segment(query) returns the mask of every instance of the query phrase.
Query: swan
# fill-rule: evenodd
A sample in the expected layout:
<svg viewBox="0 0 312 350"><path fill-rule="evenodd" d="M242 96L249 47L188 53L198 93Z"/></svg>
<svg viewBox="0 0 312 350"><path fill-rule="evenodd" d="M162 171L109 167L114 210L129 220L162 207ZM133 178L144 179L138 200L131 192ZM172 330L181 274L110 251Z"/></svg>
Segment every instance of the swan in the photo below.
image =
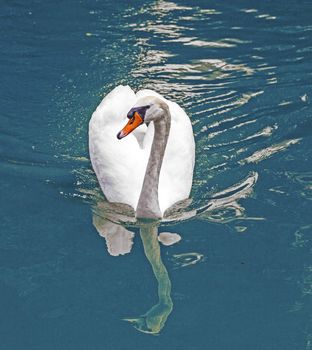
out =
<svg viewBox="0 0 312 350"><path fill-rule="evenodd" d="M103 192L108 201L128 204L134 208L137 219L161 219L168 208L177 202L188 198L191 190L195 157L195 145L192 127L189 117L179 105L166 99L154 91L146 89L141 90L136 93L128 86L120 85L113 89L101 102L92 115L89 124L89 150L91 163Z"/></svg>

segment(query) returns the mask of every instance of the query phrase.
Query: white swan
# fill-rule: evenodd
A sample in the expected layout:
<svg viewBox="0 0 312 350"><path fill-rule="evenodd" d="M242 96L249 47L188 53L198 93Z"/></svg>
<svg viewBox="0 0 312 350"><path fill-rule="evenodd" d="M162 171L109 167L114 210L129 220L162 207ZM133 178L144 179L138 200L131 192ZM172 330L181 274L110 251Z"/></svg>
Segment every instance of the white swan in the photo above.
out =
<svg viewBox="0 0 312 350"><path fill-rule="evenodd" d="M190 120L182 108L175 103L167 100L152 90L141 90L135 94L129 86L116 86L102 101L93 114L89 124L89 149L91 162L102 190L108 201L128 204L136 210L136 218L160 219L168 208L178 201L188 198L191 190L195 155L195 143Z"/></svg>

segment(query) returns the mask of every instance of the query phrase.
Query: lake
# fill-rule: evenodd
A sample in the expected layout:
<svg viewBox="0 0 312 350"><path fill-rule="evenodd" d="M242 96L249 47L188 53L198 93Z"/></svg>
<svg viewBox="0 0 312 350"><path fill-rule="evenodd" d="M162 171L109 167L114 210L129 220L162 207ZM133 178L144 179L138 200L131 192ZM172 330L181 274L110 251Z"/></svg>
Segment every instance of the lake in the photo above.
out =
<svg viewBox="0 0 312 350"><path fill-rule="evenodd" d="M1 222L0 237L0 348L4 350L154 349L183 350L211 349L312 350L312 111L311 107L312 85L312 3L308 1L193 1L139 1L107 0L27 1L1 1L1 93L2 109L0 115ZM190 204L151 229L141 229L117 214L102 197L89 159L88 144L88 123L93 112L104 96L117 85L129 85L136 91L143 88L153 89L183 107L192 121L196 144L196 162Z"/></svg>

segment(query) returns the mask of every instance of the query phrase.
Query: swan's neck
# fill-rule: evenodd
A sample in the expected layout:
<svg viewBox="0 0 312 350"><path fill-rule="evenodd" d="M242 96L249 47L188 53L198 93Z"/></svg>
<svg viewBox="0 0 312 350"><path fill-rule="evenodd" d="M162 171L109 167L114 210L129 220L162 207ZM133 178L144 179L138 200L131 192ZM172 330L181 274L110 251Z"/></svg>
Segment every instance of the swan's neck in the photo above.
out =
<svg viewBox="0 0 312 350"><path fill-rule="evenodd" d="M136 212L137 218L150 219L160 219L162 216L159 206L158 193L159 177L164 155L166 147L170 129L171 118L168 106L164 111L163 117L154 122L154 137L143 183Z"/></svg>

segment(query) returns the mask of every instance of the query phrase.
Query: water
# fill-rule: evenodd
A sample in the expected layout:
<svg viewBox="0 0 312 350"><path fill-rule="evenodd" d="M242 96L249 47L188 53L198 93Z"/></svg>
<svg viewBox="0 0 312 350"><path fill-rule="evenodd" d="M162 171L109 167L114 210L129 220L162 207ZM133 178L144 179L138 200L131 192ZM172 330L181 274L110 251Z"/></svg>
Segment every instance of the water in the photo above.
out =
<svg viewBox="0 0 312 350"><path fill-rule="evenodd" d="M307 1L273 1L174 2L72 1L2 2L1 81L2 110L0 116L1 203L0 276L0 339L1 349L133 349L252 349L312 349L311 304L312 285L311 226L312 171L311 164L311 64L312 48L311 3ZM176 233L183 239L170 246L160 245L162 260L169 278L159 282L172 301L158 336L143 333L121 319L138 318L158 302L157 283L145 254L137 228L118 226L130 232L131 253L115 257L92 223L94 200L98 187L88 159L87 126L92 112L105 94L118 84L128 84L136 89L148 87L179 103L191 117L197 145L192 203L188 210L196 216L187 220L185 215L176 216L159 227L158 231ZM132 230L135 234L131 246Z"/></svg>

